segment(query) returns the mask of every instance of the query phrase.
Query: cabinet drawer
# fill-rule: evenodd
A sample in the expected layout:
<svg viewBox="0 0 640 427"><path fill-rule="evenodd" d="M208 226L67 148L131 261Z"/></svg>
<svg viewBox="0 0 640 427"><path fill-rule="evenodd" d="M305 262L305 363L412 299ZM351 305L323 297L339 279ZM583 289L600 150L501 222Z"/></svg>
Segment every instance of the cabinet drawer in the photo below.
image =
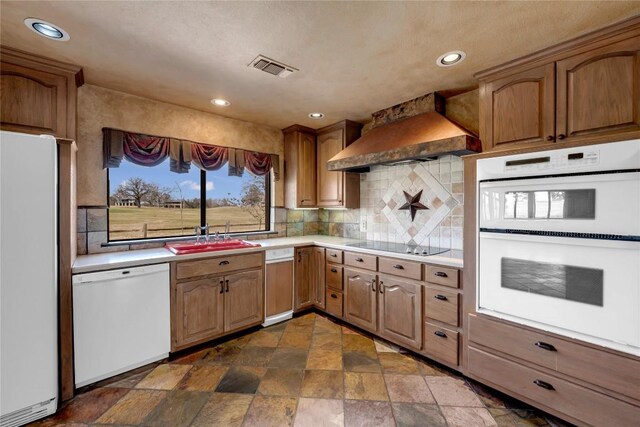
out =
<svg viewBox="0 0 640 427"><path fill-rule="evenodd" d="M209 275L214 274L223 274L232 271L257 267L261 267L263 263L263 253L252 253L250 254L229 256L223 257L218 257L195 261L179 262L177 266L176 276L178 280L189 278Z"/></svg>
<svg viewBox="0 0 640 427"><path fill-rule="evenodd" d="M329 249L327 247L326 252L326 258L328 262L342 264L343 260L343 253L341 250Z"/></svg>
<svg viewBox="0 0 640 427"><path fill-rule="evenodd" d="M421 280L422 276L422 266L420 263L390 258L381 258L379 260L379 271L383 273L399 276L416 280Z"/></svg>
<svg viewBox="0 0 640 427"><path fill-rule="evenodd" d="M456 269L437 266L430 265L426 265L425 276L425 281L446 286L457 288L459 287L459 271Z"/></svg>
<svg viewBox="0 0 640 427"><path fill-rule="evenodd" d="M343 267L338 265L327 263L325 267L325 274L326 286L333 289L337 290L342 291L343 287Z"/></svg>
<svg viewBox="0 0 640 427"><path fill-rule="evenodd" d="M541 332L536 332L513 325L509 325L497 322L478 316L470 315L469 320L469 340L474 342L510 355L557 371L628 396L640 401L640 387L636 387L640 382L640 361L630 358L589 347L577 343L554 338Z"/></svg>
<svg viewBox="0 0 640 427"><path fill-rule="evenodd" d="M458 366L458 332L447 328L443 328L428 322L425 322L424 329L424 352L429 355L437 359L454 366Z"/></svg>
<svg viewBox="0 0 640 427"><path fill-rule="evenodd" d="M459 294L455 292L439 290L427 287L425 294L425 316L451 325L456 327L459 326L459 314L458 310L459 304Z"/></svg>
<svg viewBox="0 0 640 427"><path fill-rule="evenodd" d="M355 267L376 271L377 267L377 257L373 255L360 254L358 253L344 252L344 264Z"/></svg>
<svg viewBox="0 0 640 427"><path fill-rule="evenodd" d="M326 312L340 318L344 317L343 316L343 293L331 290L326 290Z"/></svg>
<svg viewBox="0 0 640 427"><path fill-rule="evenodd" d="M635 425L640 414L640 408L630 405L618 400L558 378L518 364L512 361L469 347L469 372L477 377L486 379L490 385L494 384L506 390L517 393L515 397L520 395L549 408L553 409L590 425L614 426Z"/></svg>

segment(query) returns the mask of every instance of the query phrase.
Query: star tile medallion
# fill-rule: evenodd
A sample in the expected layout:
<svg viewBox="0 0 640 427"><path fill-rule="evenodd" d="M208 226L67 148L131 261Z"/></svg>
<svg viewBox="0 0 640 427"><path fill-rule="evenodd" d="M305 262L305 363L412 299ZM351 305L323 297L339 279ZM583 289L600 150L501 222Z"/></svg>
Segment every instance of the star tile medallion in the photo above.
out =
<svg viewBox="0 0 640 427"><path fill-rule="evenodd" d="M422 193L421 189L416 195L412 196L404 190L403 192L406 199L406 203L401 206L398 210L410 210L411 220L413 221L418 210L426 210L430 209L421 203L420 204L420 200Z"/></svg>

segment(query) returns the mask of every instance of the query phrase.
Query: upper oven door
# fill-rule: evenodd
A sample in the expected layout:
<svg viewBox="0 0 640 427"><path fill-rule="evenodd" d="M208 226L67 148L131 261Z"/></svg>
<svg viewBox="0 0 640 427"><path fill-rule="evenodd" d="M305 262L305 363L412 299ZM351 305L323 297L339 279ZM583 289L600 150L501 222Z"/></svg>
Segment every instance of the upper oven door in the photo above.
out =
<svg viewBox="0 0 640 427"><path fill-rule="evenodd" d="M512 230L523 231L543 231L551 235L568 235L568 233L578 233L621 236L640 236L640 171L618 171L610 173L605 172L562 175L547 177L529 177L514 179L481 181L479 185L479 221L480 231ZM606 238L613 236L599 236Z"/></svg>

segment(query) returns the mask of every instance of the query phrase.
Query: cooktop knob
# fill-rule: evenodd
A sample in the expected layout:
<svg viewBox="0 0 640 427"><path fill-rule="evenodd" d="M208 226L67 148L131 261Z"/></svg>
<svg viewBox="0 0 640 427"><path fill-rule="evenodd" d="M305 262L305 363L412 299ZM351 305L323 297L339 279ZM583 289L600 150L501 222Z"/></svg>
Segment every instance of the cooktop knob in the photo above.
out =
<svg viewBox="0 0 640 427"><path fill-rule="evenodd" d="M406 248L406 253L410 254L411 252L412 254L412 249L409 247Z"/></svg>
<svg viewBox="0 0 640 427"><path fill-rule="evenodd" d="M421 251L417 248L415 248L413 252L415 254L419 254L420 252Z"/></svg>

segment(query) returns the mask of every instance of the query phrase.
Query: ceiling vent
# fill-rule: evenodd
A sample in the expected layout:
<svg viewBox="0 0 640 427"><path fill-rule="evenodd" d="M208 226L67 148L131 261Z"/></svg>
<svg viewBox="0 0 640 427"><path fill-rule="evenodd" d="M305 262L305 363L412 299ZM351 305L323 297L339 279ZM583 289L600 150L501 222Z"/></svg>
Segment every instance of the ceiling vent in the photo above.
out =
<svg viewBox="0 0 640 427"><path fill-rule="evenodd" d="M257 56L248 66L282 78L284 78L288 76L294 72L299 70L280 62L273 60L262 55Z"/></svg>

